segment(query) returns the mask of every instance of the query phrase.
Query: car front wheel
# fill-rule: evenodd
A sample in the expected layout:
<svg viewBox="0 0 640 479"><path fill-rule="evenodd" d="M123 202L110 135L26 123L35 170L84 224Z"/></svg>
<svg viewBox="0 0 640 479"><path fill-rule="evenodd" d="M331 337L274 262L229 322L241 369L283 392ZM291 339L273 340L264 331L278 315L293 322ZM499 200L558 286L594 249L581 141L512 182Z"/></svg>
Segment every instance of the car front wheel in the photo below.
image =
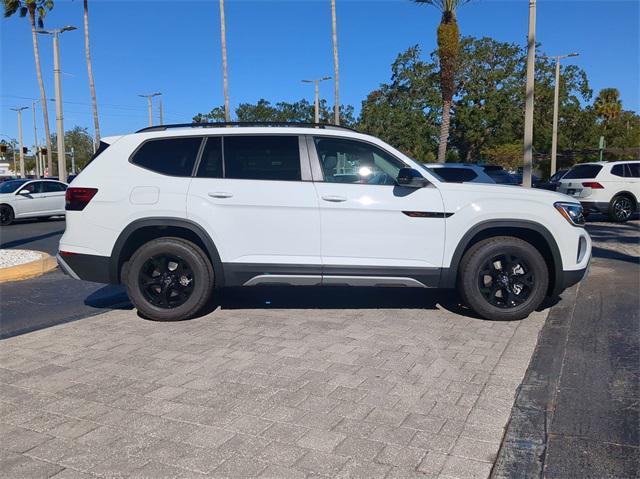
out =
<svg viewBox="0 0 640 479"><path fill-rule="evenodd" d="M6 205L1 205L0 208L0 225L5 226L9 225L13 222L14 218L14 212L12 208L10 206Z"/></svg>
<svg viewBox="0 0 640 479"><path fill-rule="evenodd" d="M609 217L611 221L618 222L624 222L628 221L631 217L635 208L633 200L627 196L620 195L613 198L610 203L609 208Z"/></svg>
<svg viewBox="0 0 640 479"><path fill-rule="evenodd" d="M525 241L514 237L494 237L477 243L466 252L460 264L458 287L464 302L483 318L494 320L518 320L526 317L540 305L546 295L549 283L549 274L545 261L537 249Z"/></svg>
<svg viewBox="0 0 640 479"><path fill-rule="evenodd" d="M171 321L187 319L197 314L208 301L214 288L214 274L212 265L206 255L197 245L179 238L168 237L154 240L143 245L133 254L125 271L124 280L129 298L141 314L150 319L162 321Z"/></svg>

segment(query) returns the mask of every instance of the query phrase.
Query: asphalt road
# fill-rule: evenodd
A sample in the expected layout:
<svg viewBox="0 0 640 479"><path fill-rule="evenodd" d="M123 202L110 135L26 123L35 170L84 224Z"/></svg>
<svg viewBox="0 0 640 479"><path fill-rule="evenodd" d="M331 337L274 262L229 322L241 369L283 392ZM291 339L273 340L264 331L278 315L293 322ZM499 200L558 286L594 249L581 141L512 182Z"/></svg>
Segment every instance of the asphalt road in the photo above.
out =
<svg viewBox="0 0 640 479"><path fill-rule="evenodd" d="M8 226L4 226L0 228L0 248L25 249L41 251L45 252L53 256L57 253L59 240L64 232L65 226L65 222L63 217L56 217L45 220L19 220Z"/></svg>

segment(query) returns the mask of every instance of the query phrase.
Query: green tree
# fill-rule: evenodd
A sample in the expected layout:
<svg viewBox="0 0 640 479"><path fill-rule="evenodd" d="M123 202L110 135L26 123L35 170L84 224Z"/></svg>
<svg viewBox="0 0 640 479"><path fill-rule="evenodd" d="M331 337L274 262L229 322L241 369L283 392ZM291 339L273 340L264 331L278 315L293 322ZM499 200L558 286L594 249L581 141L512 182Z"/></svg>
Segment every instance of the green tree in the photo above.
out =
<svg viewBox="0 0 640 479"><path fill-rule="evenodd" d="M423 3L432 5L438 8L442 14L441 20L437 30L438 55L440 70L440 86L442 98L442 111L438 152L438 162L445 163L446 153L449 134L451 107L455 90L455 80L460 46L459 29L456 18L456 8L470 0L413 0L417 3Z"/></svg>
<svg viewBox="0 0 640 479"><path fill-rule="evenodd" d="M65 148L69 151L73 150L75 158L76 168L79 171L84 168L93 155L93 139L86 128L75 126L74 128L65 132ZM52 134L51 141L55 144L57 140L56 134ZM69 158L66 165L70 170L71 162Z"/></svg>
<svg viewBox="0 0 640 479"><path fill-rule="evenodd" d="M600 91L595 101L594 106L599 118L601 118L605 125L607 125L613 120L619 116L622 110L622 104L620 97L619 90L615 88L605 88Z"/></svg>
<svg viewBox="0 0 640 479"><path fill-rule="evenodd" d="M36 27L43 28L46 14L53 9L55 3L51 0L2 0L4 8L4 15L6 19L18 13L20 17L28 17L30 22L35 63L37 77L40 93L40 106L42 110L48 156L48 167L49 171L53 171L52 155L52 145L50 142L50 133L48 115L48 108L41 67Z"/></svg>

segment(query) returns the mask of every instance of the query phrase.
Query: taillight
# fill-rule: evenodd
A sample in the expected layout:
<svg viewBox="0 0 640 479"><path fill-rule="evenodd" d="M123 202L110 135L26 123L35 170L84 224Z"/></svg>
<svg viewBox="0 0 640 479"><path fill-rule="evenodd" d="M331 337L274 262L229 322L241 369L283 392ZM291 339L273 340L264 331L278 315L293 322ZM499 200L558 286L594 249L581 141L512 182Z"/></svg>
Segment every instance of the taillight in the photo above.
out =
<svg viewBox="0 0 640 479"><path fill-rule="evenodd" d="M594 189L604 189L604 188L600 183L596 182L583 182L582 185L584 187L588 187Z"/></svg>
<svg viewBox="0 0 640 479"><path fill-rule="evenodd" d="M99 190L95 188L69 187L66 191L66 202L65 209L69 211L82 211L89 203Z"/></svg>

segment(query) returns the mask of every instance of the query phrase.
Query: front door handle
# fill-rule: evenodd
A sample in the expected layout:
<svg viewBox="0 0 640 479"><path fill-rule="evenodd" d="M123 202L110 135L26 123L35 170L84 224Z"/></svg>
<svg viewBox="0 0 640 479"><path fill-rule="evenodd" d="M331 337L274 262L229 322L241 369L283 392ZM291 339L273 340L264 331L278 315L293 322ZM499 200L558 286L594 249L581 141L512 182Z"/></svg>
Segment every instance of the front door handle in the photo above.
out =
<svg viewBox="0 0 640 479"><path fill-rule="evenodd" d="M209 191L208 196L215 198L224 199L233 197L233 195L232 193L224 192L210 192Z"/></svg>
<svg viewBox="0 0 640 479"><path fill-rule="evenodd" d="M329 202L344 202L348 199L346 197L333 195L325 195L327 196L322 196L322 199Z"/></svg>

